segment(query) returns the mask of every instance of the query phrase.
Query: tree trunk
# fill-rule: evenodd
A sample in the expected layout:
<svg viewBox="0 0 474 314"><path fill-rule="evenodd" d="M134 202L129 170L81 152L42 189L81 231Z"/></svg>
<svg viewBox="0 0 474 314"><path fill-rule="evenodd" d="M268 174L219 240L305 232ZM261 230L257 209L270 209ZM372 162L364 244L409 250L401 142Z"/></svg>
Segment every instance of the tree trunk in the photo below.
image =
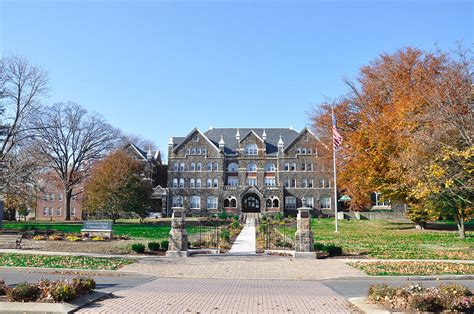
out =
<svg viewBox="0 0 474 314"><path fill-rule="evenodd" d="M68 221L70 220L70 210L71 206L72 190L65 189L65 220Z"/></svg>
<svg viewBox="0 0 474 314"><path fill-rule="evenodd" d="M465 235L464 216L464 211L462 208L459 213L455 215L455 219L457 224L459 236L460 238L465 239Z"/></svg>

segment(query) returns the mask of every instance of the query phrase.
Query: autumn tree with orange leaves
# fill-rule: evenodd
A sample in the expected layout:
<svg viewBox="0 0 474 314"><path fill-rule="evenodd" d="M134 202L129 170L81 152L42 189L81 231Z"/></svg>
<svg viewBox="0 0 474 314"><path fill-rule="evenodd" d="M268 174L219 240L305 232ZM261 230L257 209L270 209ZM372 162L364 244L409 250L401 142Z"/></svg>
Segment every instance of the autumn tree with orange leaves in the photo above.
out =
<svg viewBox="0 0 474 314"><path fill-rule="evenodd" d="M464 234L463 222L472 212L473 191L472 178L473 115L470 72L472 63L469 52L458 49L456 53L428 52L413 48L404 48L392 54L383 54L366 66L362 67L356 81L346 81L350 91L332 104L320 106L312 118L315 131L324 139L330 134L330 109L334 106L339 129L344 138L344 144L338 152L338 188L352 197L351 208L355 210L367 208L370 203L370 192L380 192L391 200L405 202L410 206L413 220L420 216L421 221L438 216L441 210L449 207L448 213L457 220L461 238ZM453 183L448 180L453 176L457 178Z"/></svg>
<svg viewBox="0 0 474 314"><path fill-rule="evenodd" d="M85 209L91 214L103 213L106 217L110 217L114 223L116 219L133 214L143 217L145 216L150 207L150 196L152 191L150 183L141 176L143 172L143 165L138 161L129 156L128 154L120 150L113 153L100 162L93 170L91 177L86 183L85 189L86 193Z"/></svg>

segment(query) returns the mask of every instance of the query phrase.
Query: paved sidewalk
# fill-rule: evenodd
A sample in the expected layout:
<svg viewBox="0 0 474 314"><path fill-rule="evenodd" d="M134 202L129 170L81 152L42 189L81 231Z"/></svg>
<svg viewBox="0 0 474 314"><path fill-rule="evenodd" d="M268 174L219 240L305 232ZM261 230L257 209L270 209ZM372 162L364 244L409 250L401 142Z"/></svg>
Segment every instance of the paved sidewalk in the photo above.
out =
<svg viewBox="0 0 474 314"><path fill-rule="evenodd" d="M346 277L368 277L365 273L348 265L343 261L335 259L296 259L292 257L255 255L253 256L230 256L198 256L190 258L184 258L178 259L162 257L163 258L145 258L133 264L127 265L119 270L127 272L133 272L160 277L175 278L229 279L262 279L297 280L316 280Z"/></svg>
<svg viewBox="0 0 474 314"><path fill-rule="evenodd" d="M236 239L231 249L227 255L256 255L256 235L255 218L247 218L246 223L244 227Z"/></svg>
<svg viewBox="0 0 474 314"><path fill-rule="evenodd" d="M346 300L319 282L311 281L261 280L227 280L205 279L181 279L161 278L133 288L114 293L115 297L98 302L77 313L183 313L189 312L194 313L281 313L285 312L306 313L347 313L354 312Z"/></svg>

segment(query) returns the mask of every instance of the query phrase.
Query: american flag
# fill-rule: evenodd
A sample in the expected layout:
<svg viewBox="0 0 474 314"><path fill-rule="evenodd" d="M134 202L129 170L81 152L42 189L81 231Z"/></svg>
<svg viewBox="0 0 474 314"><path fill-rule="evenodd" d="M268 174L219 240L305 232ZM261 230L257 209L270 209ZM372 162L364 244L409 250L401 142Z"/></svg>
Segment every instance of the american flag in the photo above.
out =
<svg viewBox="0 0 474 314"><path fill-rule="evenodd" d="M336 125L336 119L333 111L332 113L332 125L333 141L333 145L334 149L338 149L341 146L342 142L342 137L338 131Z"/></svg>

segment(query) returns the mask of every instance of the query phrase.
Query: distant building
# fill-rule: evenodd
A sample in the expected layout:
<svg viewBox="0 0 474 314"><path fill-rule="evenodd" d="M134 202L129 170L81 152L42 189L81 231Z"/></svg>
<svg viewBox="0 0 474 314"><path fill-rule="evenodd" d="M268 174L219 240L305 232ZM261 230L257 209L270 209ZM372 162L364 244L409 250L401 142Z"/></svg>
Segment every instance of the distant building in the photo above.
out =
<svg viewBox="0 0 474 314"><path fill-rule="evenodd" d="M52 171L47 173L42 177L40 182L41 190L37 195L36 210L36 220L65 220L65 205L64 192L56 173ZM143 180L149 180L151 186L154 187L158 184L166 185L166 166L162 166L160 150L153 152L149 149L147 153L130 142L122 148L126 152L135 159L144 164L144 170L142 174ZM73 190L73 197L71 200L71 220L81 220L85 218L83 213L84 197L84 186L82 183ZM150 210L153 212L162 212L162 203L156 200L150 200Z"/></svg>
<svg viewBox="0 0 474 314"><path fill-rule="evenodd" d="M300 132L287 128L239 128L212 128L204 133L197 129L192 130L186 137L171 137L168 149L168 179L169 203L167 208L169 215L171 207L185 207L189 213L206 215L223 211L234 213L248 212L269 213L294 213L298 207L303 205L319 210L331 210L333 203L332 169L324 166L314 145L317 139L307 127Z"/></svg>
<svg viewBox="0 0 474 314"><path fill-rule="evenodd" d="M65 193L61 185L61 183L56 173L51 171L45 174L44 174L40 181L41 192L37 193L36 210L36 220L51 220L56 221L65 220L66 215L65 210L66 205L65 198ZM70 220L83 220L83 205L84 201L83 194L83 185L81 185L74 189L70 207L71 211Z"/></svg>

